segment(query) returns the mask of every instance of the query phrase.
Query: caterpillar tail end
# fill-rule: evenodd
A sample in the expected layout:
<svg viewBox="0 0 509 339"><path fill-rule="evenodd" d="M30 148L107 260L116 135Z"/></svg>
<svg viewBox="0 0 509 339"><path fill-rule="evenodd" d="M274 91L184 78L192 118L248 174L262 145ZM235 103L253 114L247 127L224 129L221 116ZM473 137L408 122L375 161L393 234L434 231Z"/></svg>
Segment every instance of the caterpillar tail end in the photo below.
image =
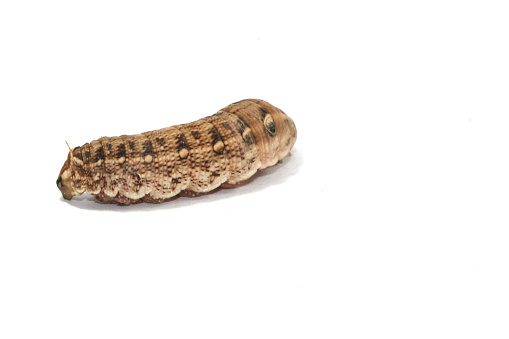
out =
<svg viewBox="0 0 509 339"><path fill-rule="evenodd" d="M71 200L73 196L81 195L84 192L78 192L78 191L73 183L72 177L71 158L70 153L68 158L61 170L58 177L56 182L57 186L61 193L64 199Z"/></svg>
<svg viewBox="0 0 509 339"><path fill-rule="evenodd" d="M74 195L73 192L71 184L70 186L69 178L66 178L64 174L64 176L60 175L57 180L56 182L57 186L61 192L63 198L67 200L71 200Z"/></svg>

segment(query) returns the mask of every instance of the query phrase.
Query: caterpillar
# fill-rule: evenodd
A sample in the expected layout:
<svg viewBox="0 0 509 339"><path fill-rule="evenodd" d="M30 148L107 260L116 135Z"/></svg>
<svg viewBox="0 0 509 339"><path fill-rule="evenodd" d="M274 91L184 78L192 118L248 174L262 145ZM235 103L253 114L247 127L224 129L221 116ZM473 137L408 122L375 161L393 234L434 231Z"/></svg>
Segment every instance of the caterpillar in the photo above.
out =
<svg viewBox="0 0 509 339"><path fill-rule="evenodd" d="M127 205L138 202L160 203L176 195L193 195L211 191L220 186L232 186L238 184L254 175L257 171L274 165L288 155L296 141L297 133L294 122L281 110L262 100L246 99L229 105L212 115L188 124L179 125L134 135L123 135L116 137L103 137L70 150L68 156L60 172L56 183L64 199L69 200L84 193L95 195L100 202Z"/></svg>

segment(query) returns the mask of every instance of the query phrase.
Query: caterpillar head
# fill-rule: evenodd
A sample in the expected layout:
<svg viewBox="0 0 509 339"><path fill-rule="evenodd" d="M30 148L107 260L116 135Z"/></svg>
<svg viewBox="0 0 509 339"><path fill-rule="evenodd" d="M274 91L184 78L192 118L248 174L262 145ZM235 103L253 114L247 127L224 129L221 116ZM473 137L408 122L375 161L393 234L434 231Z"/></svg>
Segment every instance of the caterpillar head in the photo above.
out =
<svg viewBox="0 0 509 339"><path fill-rule="evenodd" d="M281 110L265 101L258 99L246 99L234 104L246 111L250 111L255 119L259 117L261 124L252 124L251 126L255 131L256 136L262 136L255 140L258 146L260 159L262 163L261 169L271 166L288 155L296 141L297 135L296 127L292 119Z"/></svg>
<svg viewBox="0 0 509 339"><path fill-rule="evenodd" d="M80 181L75 179L80 176L79 175L77 160L73 155L73 151L70 150L68 157L63 166L60 172L56 182L57 186L61 192L64 199L69 200L74 196L81 195L85 190L83 186L79 185Z"/></svg>

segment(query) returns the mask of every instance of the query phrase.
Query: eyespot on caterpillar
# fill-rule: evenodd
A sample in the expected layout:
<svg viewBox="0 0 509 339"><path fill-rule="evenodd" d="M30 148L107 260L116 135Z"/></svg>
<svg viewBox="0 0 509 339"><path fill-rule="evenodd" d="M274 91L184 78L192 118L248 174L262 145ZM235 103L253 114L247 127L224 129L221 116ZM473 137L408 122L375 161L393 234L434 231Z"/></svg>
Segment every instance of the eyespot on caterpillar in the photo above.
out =
<svg viewBox="0 0 509 339"><path fill-rule="evenodd" d="M57 179L57 186L66 200L84 193L95 195L100 202L113 203L127 205L138 202L160 203L176 195L193 195L209 192L222 185L234 186L248 179L258 171L274 165L288 155L296 141L297 133L295 125L291 118L281 110L263 100L247 99L226 106L215 114L187 124L178 125L135 135L123 135L115 137L103 137L75 148L71 149Z"/></svg>

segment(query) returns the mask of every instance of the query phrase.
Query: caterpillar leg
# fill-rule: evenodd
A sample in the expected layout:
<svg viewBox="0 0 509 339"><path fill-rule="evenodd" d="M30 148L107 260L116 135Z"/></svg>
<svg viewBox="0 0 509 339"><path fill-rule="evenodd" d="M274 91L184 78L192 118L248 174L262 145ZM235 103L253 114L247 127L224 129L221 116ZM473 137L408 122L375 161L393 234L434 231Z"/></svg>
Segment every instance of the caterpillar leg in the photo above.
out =
<svg viewBox="0 0 509 339"><path fill-rule="evenodd" d="M207 195L214 191L214 190L206 192L197 192L189 190L184 190L179 193L179 196L186 197L195 197Z"/></svg>

